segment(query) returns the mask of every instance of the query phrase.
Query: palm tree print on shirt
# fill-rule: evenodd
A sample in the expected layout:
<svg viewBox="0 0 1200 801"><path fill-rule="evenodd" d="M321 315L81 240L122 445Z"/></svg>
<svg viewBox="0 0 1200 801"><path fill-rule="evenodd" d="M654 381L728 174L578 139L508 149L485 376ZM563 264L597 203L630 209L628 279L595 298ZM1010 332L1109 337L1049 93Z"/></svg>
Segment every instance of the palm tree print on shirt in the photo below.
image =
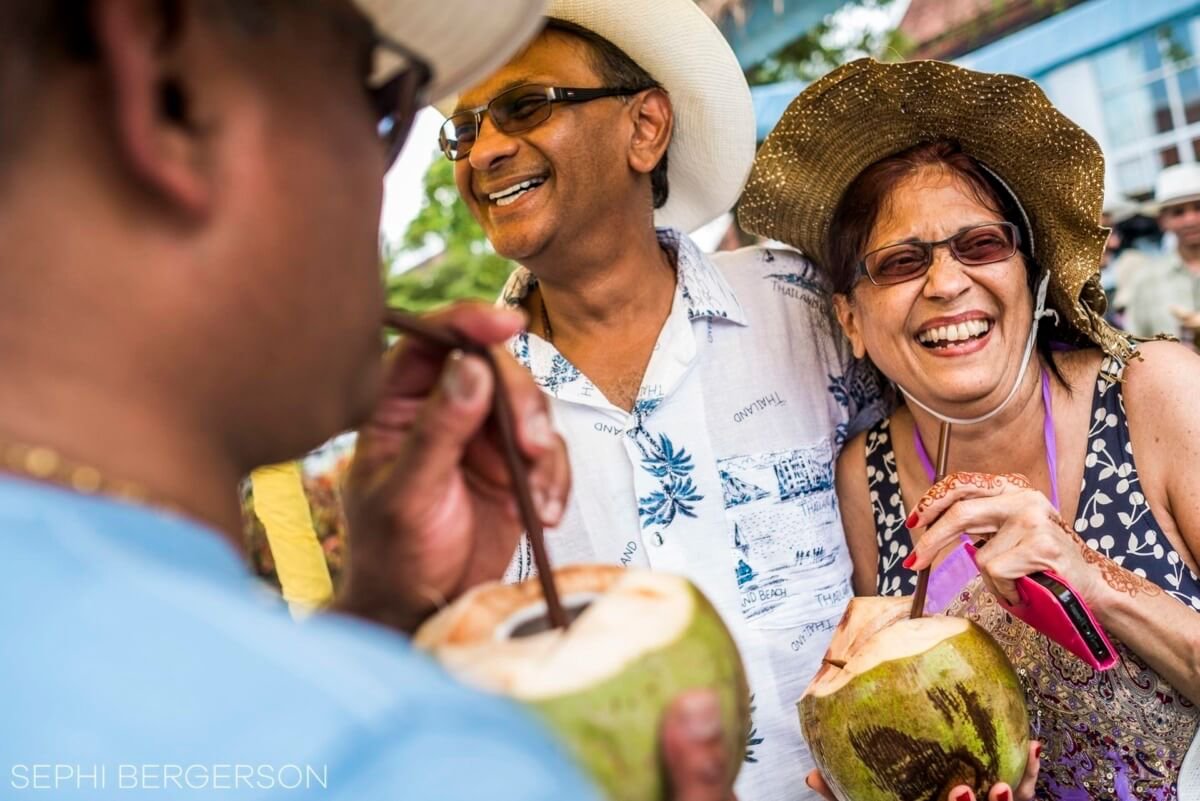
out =
<svg viewBox="0 0 1200 801"><path fill-rule="evenodd" d="M764 743L764 738L758 735L757 728L753 723L753 716L756 711L755 698L755 694L751 694L750 699L749 715L750 721L749 731L747 735L746 749L744 761L748 763L757 763L758 761L754 751L755 747Z"/></svg>
<svg viewBox="0 0 1200 801"><path fill-rule="evenodd" d="M660 489L640 498L638 512L644 529L655 526L668 527L678 515L696 518L694 506L705 497L699 493L690 475L695 468L691 455L683 448L677 449L666 434L659 434L657 440L640 426L630 433L642 454L642 468L659 480Z"/></svg>

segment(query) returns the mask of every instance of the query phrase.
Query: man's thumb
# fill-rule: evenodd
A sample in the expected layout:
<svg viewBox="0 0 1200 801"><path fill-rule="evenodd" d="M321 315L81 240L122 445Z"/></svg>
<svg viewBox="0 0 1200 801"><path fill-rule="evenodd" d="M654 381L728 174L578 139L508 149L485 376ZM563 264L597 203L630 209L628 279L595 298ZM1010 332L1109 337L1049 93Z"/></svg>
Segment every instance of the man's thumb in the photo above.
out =
<svg viewBox="0 0 1200 801"><path fill-rule="evenodd" d="M459 468L467 444L482 426L490 410L494 381L489 366L478 356L455 353L446 361L437 387L425 403L410 433L410 439L400 459L400 470L410 484L435 489Z"/></svg>

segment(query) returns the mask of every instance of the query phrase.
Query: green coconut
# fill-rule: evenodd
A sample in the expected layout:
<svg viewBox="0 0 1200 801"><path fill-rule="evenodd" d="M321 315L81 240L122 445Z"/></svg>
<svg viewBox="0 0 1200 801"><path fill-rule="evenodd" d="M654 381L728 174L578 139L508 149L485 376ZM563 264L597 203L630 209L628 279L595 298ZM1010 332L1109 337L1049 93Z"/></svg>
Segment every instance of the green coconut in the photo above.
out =
<svg viewBox="0 0 1200 801"><path fill-rule="evenodd" d="M995 782L1020 783L1028 759L1029 727L1024 696L1017 676L1001 649L983 629L967 619L945 616L907 618L911 598L854 598L836 631L825 661L798 704L803 732L816 763L839 801L944 801L957 784L972 786L981 798Z"/></svg>
<svg viewBox="0 0 1200 801"><path fill-rule="evenodd" d="M547 627L541 589L536 580L515 585L489 584L475 588L430 619L415 635L415 645L431 652L452 673L470 685L509 696L530 706L556 733L608 797L616 801L658 801L667 797L659 740L662 717L668 705L683 690L709 687L719 694L731 786L743 759L749 720L749 694L738 649L716 611L692 583L674 575L596 565L579 565L556 570L556 584L574 621L565 632Z"/></svg>

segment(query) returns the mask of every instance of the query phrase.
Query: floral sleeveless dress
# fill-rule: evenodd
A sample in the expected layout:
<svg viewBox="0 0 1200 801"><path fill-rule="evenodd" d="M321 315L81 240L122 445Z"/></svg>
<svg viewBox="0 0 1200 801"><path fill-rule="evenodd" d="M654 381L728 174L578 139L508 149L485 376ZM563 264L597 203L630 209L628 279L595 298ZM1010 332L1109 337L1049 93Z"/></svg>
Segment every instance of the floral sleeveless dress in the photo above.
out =
<svg viewBox="0 0 1200 801"><path fill-rule="evenodd" d="M1034 737L1045 743L1036 798L1057 801L1088 801L1095 799L1129 801L1175 801L1180 766L1200 722L1200 710L1121 643L1115 642L1121 660L1115 668L1099 673L1006 612L985 589L977 575L951 597L945 613L973 619L993 635L1015 666L1025 688ZM1110 360L1104 364L1097 381L1075 532L1093 549L1152 581L1177 600L1200 612L1200 581L1164 536L1140 488L1119 381L1121 366ZM879 549L877 592L882 595L912 594L917 575L900 564L911 550L889 426L886 419L869 430L866 441L867 471Z"/></svg>

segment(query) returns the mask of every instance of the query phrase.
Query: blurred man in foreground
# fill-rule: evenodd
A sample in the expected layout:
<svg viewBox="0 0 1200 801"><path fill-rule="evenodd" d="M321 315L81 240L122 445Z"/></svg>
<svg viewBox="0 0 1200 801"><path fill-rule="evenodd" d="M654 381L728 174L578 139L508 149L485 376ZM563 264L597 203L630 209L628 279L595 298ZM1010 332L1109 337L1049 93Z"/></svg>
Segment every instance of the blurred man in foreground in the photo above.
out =
<svg viewBox="0 0 1200 801"><path fill-rule="evenodd" d="M342 429L365 422L347 494L354 545L341 609L402 630L411 629L441 600L500 573L519 536L493 441L481 433L494 385L484 362L410 342L382 370L380 329L383 301L376 249L381 180L423 98L451 91L484 75L534 31L542 3L530 0L478 4L469 0L5 0L0 7L0 344L5 376L0 392L0 541L8 574L0 600L0 628L7 634L0 678L8 692L0 741L3 790L52 790L53 799L126 797L133 791L246 798L298 785L320 798L555 799L592 797L590 789L535 723L506 702L462 689L385 628L333 616L297 628L282 605L261 596L239 556L238 481L251 467L295 457ZM707 695L677 703L663 739L678 799L718 798L716 709ZM556 523L567 492L565 453L533 383L506 361L522 449L547 523ZM519 314L460 306L436 320L483 344L502 343L524 324Z"/></svg>

